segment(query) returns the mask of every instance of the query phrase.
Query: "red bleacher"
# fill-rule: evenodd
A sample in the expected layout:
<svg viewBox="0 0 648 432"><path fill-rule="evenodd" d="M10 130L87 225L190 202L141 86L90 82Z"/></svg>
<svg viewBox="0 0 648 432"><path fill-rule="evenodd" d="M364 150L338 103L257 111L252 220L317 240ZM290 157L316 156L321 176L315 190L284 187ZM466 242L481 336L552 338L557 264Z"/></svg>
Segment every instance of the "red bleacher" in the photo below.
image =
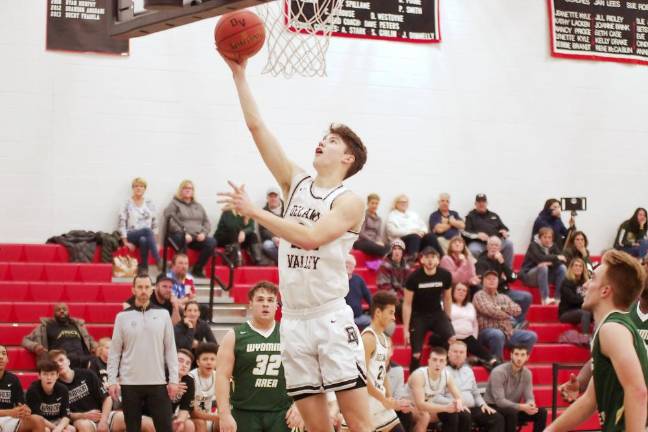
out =
<svg viewBox="0 0 648 432"><path fill-rule="evenodd" d="M55 302L68 302L71 316L84 319L91 335L96 339L111 335L113 320L122 303L130 294L129 284L111 283L111 265L94 263L85 264L69 263L67 251L60 245L42 245L2 244L0 250L0 342L9 346L10 368L16 372L24 386L35 379L33 355L20 347L21 339L34 328L42 317L52 317ZM516 288L527 290L534 294L534 303L529 311L528 320L532 323L530 329L538 333L539 341L532 353L529 366L533 372L537 402L540 406L551 406L551 362L585 362L589 357L588 349L558 343L559 335L573 326L557 322L557 307L540 305L536 289L527 288L517 281ZM247 303L247 293L253 284L260 280L278 281L277 268L243 266L236 269L233 289L230 293L236 303ZM410 347L404 346L402 326L398 325L393 339L395 346L394 359L405 366L409 364ZM375 272L364 267L365 263L373 258L354 250L358 266L356 272L364 278L371 291L375 291ZM474 367L478 381L485 382L489 375L484 368ZM227 279L229 270L220 264L216 269L216 274L223 279ZM515 257L515 267L519 268L523 257L519 255ZM565 371L560 373L560 381L565 380L570 372ZM190 250L190 261L195 261L196 254Z"/></svg>

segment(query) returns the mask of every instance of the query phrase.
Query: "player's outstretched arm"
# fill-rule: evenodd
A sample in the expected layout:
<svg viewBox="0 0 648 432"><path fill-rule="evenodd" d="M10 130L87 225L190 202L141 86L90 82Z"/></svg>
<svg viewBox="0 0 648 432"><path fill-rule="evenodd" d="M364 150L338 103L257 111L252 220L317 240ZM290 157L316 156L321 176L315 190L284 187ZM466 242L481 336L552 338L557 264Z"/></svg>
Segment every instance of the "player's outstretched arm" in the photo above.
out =
<svg viewBox="0 0 648 432"><path fill-rule="evenodd" d="M247 59L238 63L223 56L223 58L232 71L241 107L245 120L247 126L266 165L277 181L286 195L288 192L293 175L301 170L288 159L283 149L278 141L264 123L246 78L245 71L247 64Z"/></svg>
<svg viewBox="0 0 648 432"><path fill-rule="evenodd" d="M624 404L625 430L629 432L645 432L648 400L648 395L639 358L633 346L633 337L629 330L623 325L613 322L603 324L599 331L599 339L601 346L601 352L610 359L618 379L624 390Z"/></svg>
<svg viewBox="0 0 648 432"><path fill-rule="evenodd" d="M549 426L545 430L545 432L556 432L569 431L574 429L580 424L588 419L593 414L596 409L596 402L594 386L592 379L590 382L585 392L570 406Z"/></svg>
<svg viewBox="0 0 648 432"><path fill-rule="evenodd" d="M331 212L323 216L311 227L307 227L296 222L279 217L270 212L257 207L251 202L243 186L237 186L231 182L229 183L234 192L220 193L221 198L218 203L231 204L240 215L251 217L276 235L295 245L307 250L313 250L338 238L348 231L358 230L363 220L365 207L363 199L352 193L348 192L340 195L334 202Z"/></svg>
<svg viewBox="0 0 648 432"><path fill-rule="evenodd" d="M236 432L237 426L231 414L230 399L230 382L232 375L235 358L234 353L235 338L234 331L230 329L224 337L217 353L217 363L215 387L216 397L220 418L220 432Z"/></svg>

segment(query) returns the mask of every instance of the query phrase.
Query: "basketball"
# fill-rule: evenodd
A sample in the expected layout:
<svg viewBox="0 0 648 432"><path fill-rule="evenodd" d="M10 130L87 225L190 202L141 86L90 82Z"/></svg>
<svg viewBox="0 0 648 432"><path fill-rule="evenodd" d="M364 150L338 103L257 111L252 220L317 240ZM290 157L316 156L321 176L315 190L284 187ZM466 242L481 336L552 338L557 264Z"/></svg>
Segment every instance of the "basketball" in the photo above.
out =
<svg viewBox="0 0 648 432"><path fill-rule="evenodd" d="M218 22L215 29L215 39L216 45L220 52L227 58L238 61L243 60L257 53L262 47L265 40L265 30L263 21L254 13L248 10L240 10L223 15Z"/></svg>

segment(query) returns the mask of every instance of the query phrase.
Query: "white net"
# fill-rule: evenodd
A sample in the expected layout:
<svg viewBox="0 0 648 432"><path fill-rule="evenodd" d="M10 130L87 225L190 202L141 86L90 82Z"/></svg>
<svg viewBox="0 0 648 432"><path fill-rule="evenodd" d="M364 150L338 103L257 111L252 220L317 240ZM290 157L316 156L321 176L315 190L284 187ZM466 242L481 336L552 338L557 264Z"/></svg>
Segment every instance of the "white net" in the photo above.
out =
<svg viewBox="0 0 648 432"><path fill-rule="evenodd" d="M262 72L275 76L282 75L288 78L297 75L307 77L326 76L326 54L333 29L343 0L277 0L257 7L257 11L265 22L268 53L268 60Z"/></svg>

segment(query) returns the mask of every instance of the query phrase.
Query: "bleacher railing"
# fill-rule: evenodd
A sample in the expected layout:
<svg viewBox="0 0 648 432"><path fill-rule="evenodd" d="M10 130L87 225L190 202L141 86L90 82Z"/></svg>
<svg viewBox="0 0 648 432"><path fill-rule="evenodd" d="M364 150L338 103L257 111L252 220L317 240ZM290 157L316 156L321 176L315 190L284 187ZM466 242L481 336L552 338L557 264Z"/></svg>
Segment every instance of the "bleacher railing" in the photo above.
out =
<svg viewBox="0 0 648 432"><path fill-rule="evenodd" d="M215 247L212 252L209 263L210 268L209 287L210 285L209 296L209 309L207 318L210 323L213 323L213 312L215 288L216 282L223 291L228 291L232 288L234 280L234 274L236 267L229 257L219 251ZM179 246L170 236L168 227L169 221L173 220L178 226L182 227L182 223L173 215L169 215L165 220L163 242L163 272L165 275L167 271L168 253L168 248L171 247L177 252L186 249L186 244L184 249ZM223 282L221 278L216 273L216 264L218 256L229 269L228 274L227 283Z"/></svg>

